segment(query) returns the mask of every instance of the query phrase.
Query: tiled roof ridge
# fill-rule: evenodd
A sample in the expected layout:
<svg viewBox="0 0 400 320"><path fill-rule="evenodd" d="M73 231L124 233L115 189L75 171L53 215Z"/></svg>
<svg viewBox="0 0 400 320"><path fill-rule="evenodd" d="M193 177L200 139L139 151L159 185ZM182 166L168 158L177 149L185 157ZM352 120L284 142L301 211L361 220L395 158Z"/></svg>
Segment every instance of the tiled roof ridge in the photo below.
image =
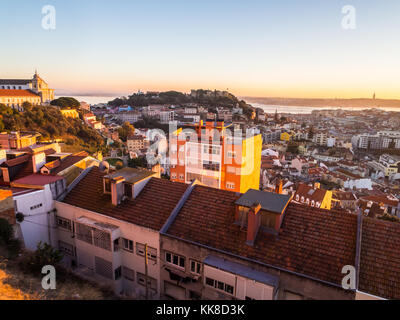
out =
<svg viewBox="0 0 400 320"><path fill-rule="evenodd" d="M197 179L191 183L191 184L186 190L177 204L173 210L163 226L160 231L161 235L168 231L168 229L174 221L179 212L187 200L194 189L200 183Z"/></svg>

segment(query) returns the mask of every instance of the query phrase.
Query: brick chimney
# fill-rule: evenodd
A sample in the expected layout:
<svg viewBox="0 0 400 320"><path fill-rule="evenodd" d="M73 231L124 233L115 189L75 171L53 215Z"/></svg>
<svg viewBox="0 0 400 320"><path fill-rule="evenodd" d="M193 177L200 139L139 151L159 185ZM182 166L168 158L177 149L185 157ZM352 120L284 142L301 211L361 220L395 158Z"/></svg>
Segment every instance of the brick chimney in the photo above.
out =
<svg viewBox="0 0 400 320"><path fill-rule="evenodd" d="M156 165L152 166L151 170L153 170L151 171L157 173L156 177L159 178L161 178L161 173L162 169L160 164L158 162Z"/></svg>
<svg viewBox="0 0 400 320"><path fill-rule="evenodd" d="M33 173L37 173L40 169L46 162L46 156L44 152L39 152L41 153L36 153L32 154L31 158L32 166Z"/></svg>
<svg viewBox="0 0 400 320"><path fill-rule="evenodd" d="M261 222L261 216L259 212L261 208L261 204L257 203L259 204L254 204L250 209L248 213L247 235L246 242L247 244L252 246L253 245L259 229Z"/></svg>
<svg viewBox="0 0 400 320"><path fill-rule="evenodd" d="M280 194L282 194L283 186L282 180L280 179L278 179L276 183L275 189L275 193Z"/></svg>
<svg viewBox="0 0 400 320"><path fill-rule="evenodd" d="M111 192L112 204L115 206L119 205L124 194L124 184L125 178L124 178L121 176L111 179Z"/></svg>

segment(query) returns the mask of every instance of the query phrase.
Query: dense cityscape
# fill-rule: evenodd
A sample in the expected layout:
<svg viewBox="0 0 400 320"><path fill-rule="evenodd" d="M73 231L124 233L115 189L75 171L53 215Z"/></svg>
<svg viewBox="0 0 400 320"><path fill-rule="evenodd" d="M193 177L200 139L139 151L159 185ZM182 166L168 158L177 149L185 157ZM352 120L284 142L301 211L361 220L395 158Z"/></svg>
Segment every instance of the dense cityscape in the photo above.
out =
<svg viewBox="0 0 400 320"><path fill-rule="evenodd" d="M390 265L390 256L395 260L399 253L395 241L400 229L400 130L400 113L375 109L353 111L344 109L314 110L307 114L266 113L262 108L256 108L226 91L194 90L187 94L173 91L137 93L94 105L68 97L54 98L54 91L36 72L30 80L0 80L1 114L3 131L0 135L1 153L1 184L3 229L7 225L14 229L14 235L5 240L5 254L11 257L22 250L28 250L16 265L31 272L38 268L34 260L50 259L81 279L108 286L111 297L121 296L136 299L262 299L396 299L400 297L398 265ZM79 141L74 140L74 134L68 130L65 135L44 121L38 131L15 131L18 124L7 119L25 117L25 122L40 121L36 114L52 108L52 114L66 122L80 122ZM356 289L343 287L343 269L354 265L359 276ZM385 278L381 281L374 266L385 265ZM89 137L98 137L97 149L90 148Z"/></svg>
<svg viewBox="0 0 400 320"><path fill-rule="evenodd" d="M0 301L5 300L3 311L18 317L24 312L41 317L75 317L87 310L92 318L130 315L139 319L176 319L288 317L288 313L307 316L358 317L380 307L387 312L400 298L400 137L399 55L400 2L395 0L342 1L204 0L200 1L164 0L84 0L1 0L0 4L3 47L0 72Z"/></svg>

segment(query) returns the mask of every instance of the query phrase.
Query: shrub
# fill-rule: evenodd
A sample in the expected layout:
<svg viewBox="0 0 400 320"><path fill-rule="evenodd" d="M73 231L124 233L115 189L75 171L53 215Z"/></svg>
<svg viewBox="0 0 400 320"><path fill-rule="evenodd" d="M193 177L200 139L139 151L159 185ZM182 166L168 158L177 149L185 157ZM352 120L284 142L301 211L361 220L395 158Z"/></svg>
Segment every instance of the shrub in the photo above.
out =
<svg viewBox="0 0 400 320"><path fill-rule="evenodd" d="M11 225L7 220L0 218L0 243L7 245L13 238L13 229Z"/></svg>
<svg viewBox="0 0 400 320"><path fill-rule="evenodd" d="M62 260L63 256L61 252L54 248L50 245L46 243L39 242L36 251L29 255L25 261L21 261L21 268L25 269L30 272L35 273L41 272L42 267L46 265L51 265L55 267Z"/></svg>

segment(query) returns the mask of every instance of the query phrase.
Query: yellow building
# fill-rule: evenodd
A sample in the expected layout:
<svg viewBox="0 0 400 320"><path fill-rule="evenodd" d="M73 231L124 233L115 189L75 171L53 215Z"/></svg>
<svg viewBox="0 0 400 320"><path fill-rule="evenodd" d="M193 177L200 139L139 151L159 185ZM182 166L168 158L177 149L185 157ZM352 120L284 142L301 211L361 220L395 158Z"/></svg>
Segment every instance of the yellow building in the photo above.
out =
<svg viewBox="0 0 400 320"><path fill-rule="evenodd" d="M9 107L11 107L20 111L24 111L23 110L22 106L24 102L28 102L32 104L33 105L40 105L41 103L41 97L38 95L28 90L16 90L0 89L0 104L3 104Z"/></svg>
<svg viewBox="0 0 400 320"><path fill-rule="evenodd" d="M332 206L332 198L333 194L332 191L325 190L320 188L320 184L318 183L315 184L314 187L304 184L300 183L297 189L294 197L294 201L313 207L330 210Z"/></svg>
<svg viewBox="0 0 400 320"><path fill-rule="evenodd" d="M47 83L35 72L34 76L30 79L0 79L0 89L1 95L0 99L4 101L0 102L12 107L20 107L22 103L26 101L31 103L35 105L38 104L49 104L54 98L54 89L50 89Z"/></svg>
<svg viewBox="0 0 400 320"><path fill-rule="evenodd" d="M79 118L79 113L74 109L63 109L65 110L60 110L63 116L67 118Z"/></svg>
<svg viewBox="0 0 400 320"><path fill-rule="evenodd" d="M262 138L260 134L249 137L241 135L233 136L227 133L229 126L225 126L223 121L208 121L204 124L201 120L199 124L194 125L194 133L187 136L183 130L179 129L175 132L170 141L170 147L169 152L171 164L171 180L177 182L190 183L196 179L207 186L226 190L244 193L250 189L259 189L260 177L262 142Z"/></svg>
<svg viewBox="0 0 400 320"><path fill-rule="evenodd" d="M281 132L280 140L283 141L291 141L293 136L293 133L289 132L283 132L282 134Z"/></svg>

